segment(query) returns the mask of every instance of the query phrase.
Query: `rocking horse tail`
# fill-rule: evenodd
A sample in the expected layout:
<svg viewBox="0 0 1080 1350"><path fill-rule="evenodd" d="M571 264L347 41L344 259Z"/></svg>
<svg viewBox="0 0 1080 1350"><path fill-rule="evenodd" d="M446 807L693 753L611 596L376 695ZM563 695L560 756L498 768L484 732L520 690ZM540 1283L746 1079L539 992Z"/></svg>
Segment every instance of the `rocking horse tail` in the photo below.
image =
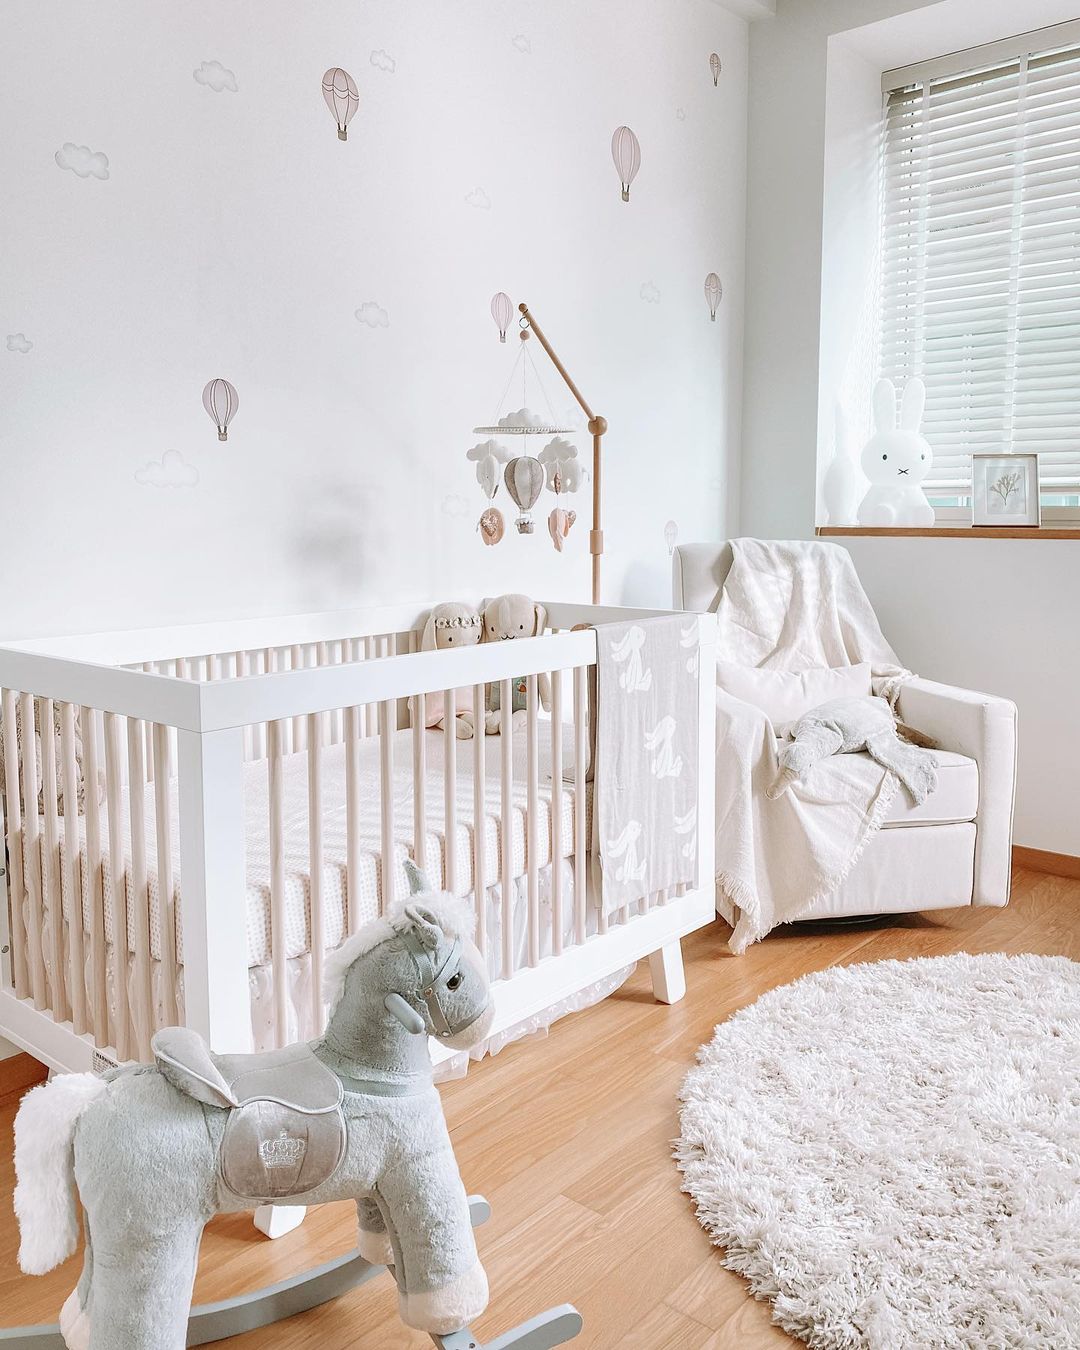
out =
<svg viewBox="0 0 1080 1350"><path fill-rule="evenodd" d="M14 1207L21 1234L19 1265L26 1274L41 1275L54 1268L74 1252L78 1237L78 1220L73 1177L75 1127L80 1116L107 1087L106 1081L90 1073L60 1075L48 1083L33 1089L24 1097L15 1120L15 1160L16 1180Z"/></svg>

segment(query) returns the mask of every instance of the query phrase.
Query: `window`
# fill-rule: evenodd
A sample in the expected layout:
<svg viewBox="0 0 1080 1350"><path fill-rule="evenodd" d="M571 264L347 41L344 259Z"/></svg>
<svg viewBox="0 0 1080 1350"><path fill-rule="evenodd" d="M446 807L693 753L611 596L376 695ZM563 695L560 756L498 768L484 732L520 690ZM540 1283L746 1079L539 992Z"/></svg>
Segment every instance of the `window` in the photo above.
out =
<svg viewBox="0 0 1080 1350"><path fill-rule="evenodd" d="M970 502L971 451L1038 450L1046 516L1080 515L1080 42L1073 31L1071 46L1001 55L1002 43L982 52L997 58L979 68L956 70L956 57L891 74L905 82L891 88L887 72L883 143L879 369L899 384L916 373L926 381L927 402L923 428L936 457L924 487L937 508L960 507ZM1041 34L1030 34L1027 45L1036 47Z"/></svg>

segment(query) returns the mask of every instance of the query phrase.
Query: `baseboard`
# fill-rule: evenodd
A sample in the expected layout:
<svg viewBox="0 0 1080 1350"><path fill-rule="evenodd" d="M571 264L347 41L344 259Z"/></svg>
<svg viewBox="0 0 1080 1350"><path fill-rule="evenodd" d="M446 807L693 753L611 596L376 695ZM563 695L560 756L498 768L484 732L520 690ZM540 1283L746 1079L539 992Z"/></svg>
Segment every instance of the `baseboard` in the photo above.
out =
<svg viewBox="0 0 1080 1350"><path fill-rule="evenodd" d="M1013 866L1080 880L1080 858L1072 855L1014 845L1012 851Z"/></svg>
<svg viewBox="0 0 1080 1350"><path fill-rule="evenodd" d="M0 1106L12 1098L20 1096L31 1087L46 1080L49 1068L28 1054L21 1052L0 1061Z"/></svg>

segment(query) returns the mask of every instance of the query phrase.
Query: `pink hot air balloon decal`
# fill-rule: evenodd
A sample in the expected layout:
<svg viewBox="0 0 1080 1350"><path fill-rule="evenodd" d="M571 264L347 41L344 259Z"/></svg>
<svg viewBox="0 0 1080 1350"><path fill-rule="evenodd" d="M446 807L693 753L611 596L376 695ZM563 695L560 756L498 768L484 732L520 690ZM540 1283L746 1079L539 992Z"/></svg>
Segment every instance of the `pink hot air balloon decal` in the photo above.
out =
<svg viewBox="0 0 1080 1350"><path fill-rule="evenodd" d="M492 316L499 331L500 342L506 343L506 333L510 325L513 314L513 306L510 298L506 293L499 291L492 299L490 308Z"/></svg>
<svg viewBox="0 0 1080 1350"><path fill-rule="evenodd" d="M613 160L621 181L622 189L622 200L628 203L631 184L640 168L640 145L636 136L628 126L619 126L613 134L611 147Z"/></svg>
<svg viewBox="0 0 1080 1350"><path fill-rule="evenodd" d="M208 382L203 391L203 407L217 427L219 441L227 441L228 427L238 408L238 396L235 387L225 378L215 378Z"/></svg>
<svg viewBox="0 0 1080 1350"><path fill-rule="evenodd" d="M705 279L704 290L709 309L711 321L715 321L717 309L722 297L722 286L719 276L714 272L710 272Z"/></svg>
<svg viewBox="0 0 1080 1350"><path fill-rule="evenodd" d="M346 141L348 125L358 108L359 99L357 87L351 75L342 68L334 67L326 71L322 80L322 90L324 99L337 124L337 132L339 140Z"/></svg>
<svg viewBox="0 0 1080 1350"><path fill-rule="evenodd" d="M504 480L511 497L519 509L519 514L515 522L519 534L531 534L534 530L531 512L545 484L545 467L535 457L525 455L512 459L505 465Z"/></svg>
<svg viewBox="0 0 1080 1350"><path fill-rule="evenodd" d="M714 87L718 85L719 76L721 71L721 58L716 52L712 52L709 58L709 63L714 83Z"/></svg>

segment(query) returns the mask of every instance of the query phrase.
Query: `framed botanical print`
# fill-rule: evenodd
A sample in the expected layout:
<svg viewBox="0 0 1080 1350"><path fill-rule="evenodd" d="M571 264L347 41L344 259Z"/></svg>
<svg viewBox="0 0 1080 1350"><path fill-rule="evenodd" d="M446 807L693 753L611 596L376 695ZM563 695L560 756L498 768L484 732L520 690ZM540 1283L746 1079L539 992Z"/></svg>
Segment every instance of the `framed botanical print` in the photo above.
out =
<svg viewBox="0 0 1080 1350"><path fill-rule="evenodd" d="M1037 453L972 453L972 505L974 526L1038 527L1041 522L1038 459Z"/></svg>

